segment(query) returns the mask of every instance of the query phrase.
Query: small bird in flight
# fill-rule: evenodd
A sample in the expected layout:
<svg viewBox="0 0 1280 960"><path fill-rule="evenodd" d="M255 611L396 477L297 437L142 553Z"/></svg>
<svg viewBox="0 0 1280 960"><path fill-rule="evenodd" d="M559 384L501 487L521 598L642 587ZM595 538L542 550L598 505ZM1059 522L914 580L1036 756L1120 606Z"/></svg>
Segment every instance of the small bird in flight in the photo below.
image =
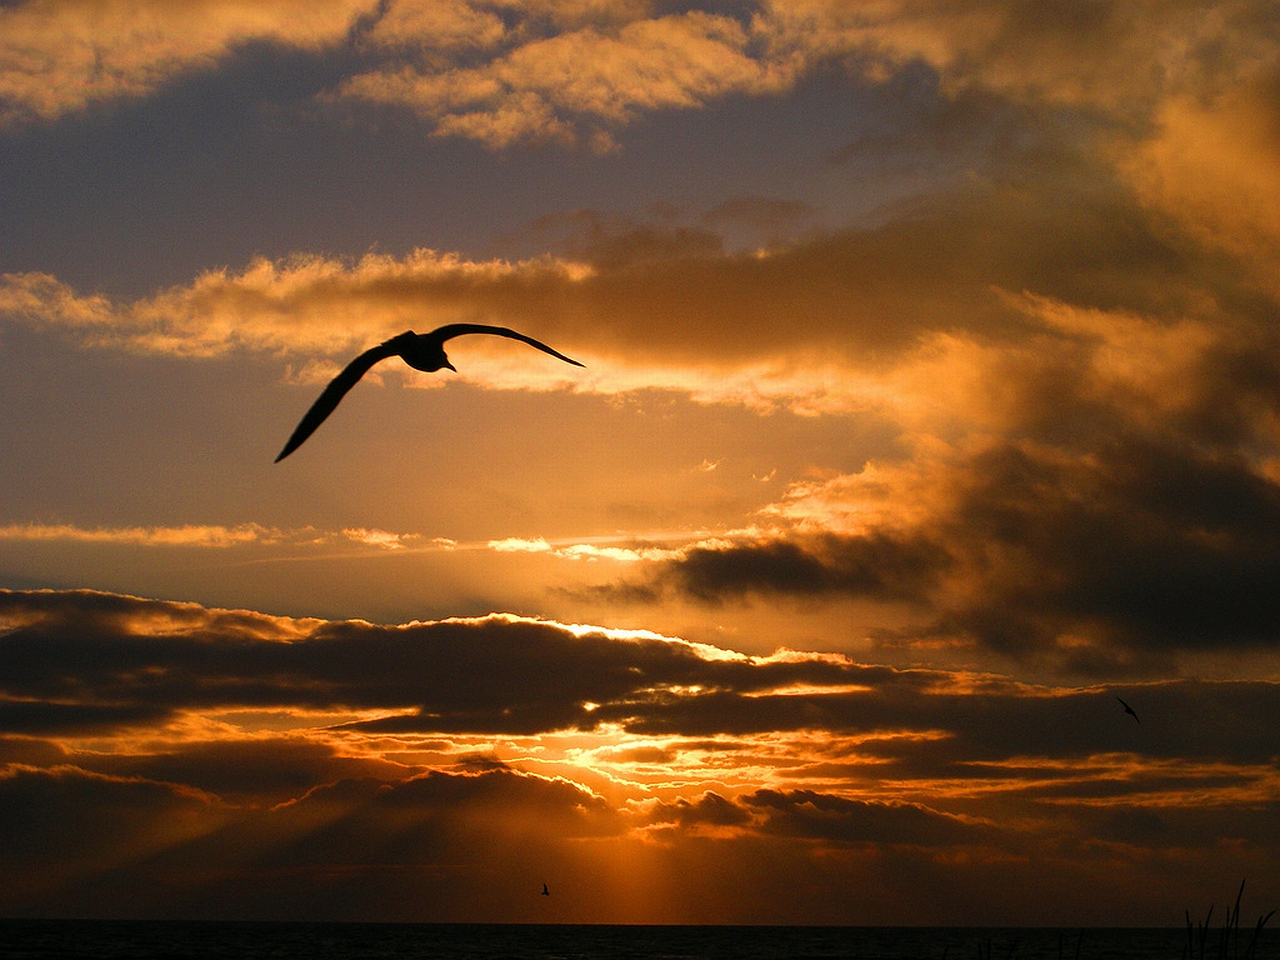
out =
<svg viewBox="0 0 1280 960"><path fill-rule="evenodd" d="M456 371L444 351L444 341L465 334L490 334L518 340L576 366L584 366L537 340L505 327L472 323L447 324L424 335L406 331L359 355L331 381L302 419L275 461L279 462L299 447L336 407L342 398L372 366L384 359L399 355L410 367L425 372L433 372L445 368Z"/></svg>
<svg viewBox="0 0 1280 960"><path fill-rule="evenodd" d="M1134 710L1128 703L1118 696L1115 698L1122 704L1125 713L1132 716L1136 722L1141 723L1140 719Z"/></svg>
<svg viewBox="0 0 1280 960"><path fill-rule="evenodd" d="M550 896L549 890L546 883L542 883L542 889L541 896Z"/></svg>

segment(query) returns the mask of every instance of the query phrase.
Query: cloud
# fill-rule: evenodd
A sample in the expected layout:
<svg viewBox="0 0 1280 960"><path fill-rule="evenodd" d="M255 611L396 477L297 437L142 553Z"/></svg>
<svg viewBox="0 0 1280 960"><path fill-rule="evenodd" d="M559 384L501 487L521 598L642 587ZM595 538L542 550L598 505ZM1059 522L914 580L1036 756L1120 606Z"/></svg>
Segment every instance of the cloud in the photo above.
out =
<svg viewBox="0 0 1280 960"><path fill-rule="evenodd" d="M175 80L215 69L244 45L263 43L329 57L338 80L316 96L349 104L407 109L426 121L434 135L464 137L498 150L533 141L588 144L598 150L616 149L620 129L653 112L702 108L731 96L783 95L814 73L844 70L854 82L880 84L921 65L937 76L948 98L993 96L1034 109L1068 109L1084 122L1139 127L1179 97L1210 99L1275 65L1275 30L1265 3L1244 0L1218 5L1208 14L1195 3L1109 0L1084 7L1064 2L1028 9L1020 3L961 2L938 7L901 0L866 8L828 0L765 2L730 12L691 9L674 12L649 3L601 4L575 2L504 3L343 0L316 11L290 0L254 4L217 0L185 4L29 0L0 10L0 122L60 117L99 102L147 96Z"/></svg>
<svg viewBox="0 0 1280 960"><path fill-rule="evenodd" d="M880 83L920 63L938 75L948 97L994 96L1033 107L1064 108L1122 123L1142 123L1168 98L1220 90L1275 58L1262 4L1243 2L1220 6L1208 17L1196 4L1155 4L1138 0L1079 5L1060 3L1029 11L1020 3L959 3L940 8L903 1L856 8L828 0L761 4L729 16L696 11L658 15L645 4L607 7L570 4L522 5L497 12L462 4L431 7L404 0L391 6L364 40L381 63L340 83L333 92L339 98L406 107L432 124L435 134L468 137L500 150L524 141L590 142L599 150L615 147L615 131L646 112L702 106L730 95L762 96L787 92L808 75L837 66L861 82Z"/></svg>
<svg viewBox="0 0 1280 960"><path fill-rule="evenodd" d="M418 547L419 535L362 528L346 528L339 532L324 531L309 527L286 530L249 522L231 527L220 525L186 525L179 527L108 527L84 528L69 524L26 523L0 526L0 541L37 542L66 542L163 548L200 548L225 549L264 545L276 546L287 545L314 547L339 543L350 543L390 550L403 549L411 545ZM453 541L435 537L426 548L448 549L455 545Z"/></svg>
<svg viewBox="0 0 1280 960"><path fill-rule="evenodd" d="M369 36L370 43L398 56L377 69L351 77L334 91L339 98L406 106L434 123L436 134L468 137L498 150L523 141L574 141L582 125L598 150L612 147L611 128L628 122L641 112L698 106L732 92L758 93L778 89L786 83L747 52L748 34L736 20L695 11L654 18L642 17L622 22L595 22L545 34L534 32L525 21L504 32L494 16L468 44L471 57L482 50L489 56L478 66L442 62L437 32L414 4L400 4ZM443 47L457 46L453 33L445 30ZM402 60L407 49L418 56ZM537 16L536 7L523 12Z"/></svg>
<svg viewBox="0 0 1280 960"><path fill-rule="evenodd" d="M816 414L872 413L895 436L893 455L790 484L753 522L760 533L664 553L631 544L524 538L493 547L581 559L615 559L652 567L613 586L612 598L641 603L677 593L706 602L768 594L893 606L894 618L870 634L877 644L977 649L1095 677L1150 670L1207 650L1273 649L1275 608L1267 585L1277 570L1277 485L1280 481L1280 369L1274 321L1277 299L1263 270L1271 244L1267 202L1215 205L1199 194L1204 161L1173 147L1194 128L1198 101L1173 98L1129 145L1132 165L1095 153L1047 160L1037 181L976 182L903 209L876 225L811 237L760 254L693 248L668 227L608 226L569 259L482 261L430 251L345 261L322 257L256 261L240 272L222 270L130 303L77 292L49 275L9 275L0 290L6 315L88 344L200 357L244 348L269 357L345 356L407 326L467 320L508 323L546 339L589 363L569 378L498 345L468 342L467 376L492 387L580 390L608 395L666 387L703 401ZM1232 155L1247 196L1266 197L1264 76L1218 98L1220 123L1243 131ZM111 536L152 542L180 531L120 531ZM246 527L190 533L209 542L240 536ZM405 542L393 532L363 537L389 546ZM601 220L585 217L589 236Z"/></svg>
<svg viewBox="0 0 1280 960"><path fill-rule="evenodd" d="M625 563L634 563L644 560L663 559L679 555L679 551L647 544L612 545L596 543L564 542L553 545L544 538L529 539L517 538L506 538L488 542L488 548L497 552L514 553L532 553L545 554L563 559L592 561L603 560Z"/></svg>
<svg viewBox="0 0 1280 960"><path fill-rule="evenodd" d="M0 7L0 125L22 119L52 120L96 102L145 96L180 77L215 67L242 44L265 41L311 51L339 42L351 30L356 16L372 8L368 0L340 0L317 7L294 0L271 0L261 3L232 0L201 0L176 5L162 2L120 2L116 0L29 0Z"/></svg>
<svg viewBox="0 0 1280 960"><path fill-rule="evenodd" d="M10 903L18 896L16 877L50 858L71 867L116 865L154 851L165 841L156 835L163 832L175 841L200 828L191 822L213 812L210 798L192 789L135 778L108 777L65 766L42 769L18 766L0 772L0 809L4 810L6 858L8 865L5 895ZM162 818L171 824L166 832L157 829ZM23 830L12 829L19 822Z"/></svg>
<svg viewBox="0 0 1280 960"><path fill-rule="evenodd" d="M617 150L639 119L741 98L784 95L804 78L838 72L886 99L916 95L924 132L856 116L832 160L843 178L910 148L902 167L946 161L949 187L829 233L806 232L821 213L787 199L750 195L642 223L592 210L558 215L536 226L560 253L513 262L428 250L347 260L307 253L217 270L131 300L75 288L51 273L8 274L0 283L3 318L86 347L194 359L245 354L319 383L357 351L403 329L464 320L512 324L590 363L570 378L484 337L458 344L466 376L482 386L621 394L669 389L700 401L823 416L823 448L771 449L760 464L704 447L680 454L683 481L724 488L779 465L728 525L662 542L569 537L532 523L519 538L427 542L394 526L146 525L9 522L0 538L18 546L66 542L235 560L269 547L304 555L460 549L570 561L617 624L644 622L621 604L766 605L753 642L798 610L857 614L823 642L953 669L893 669L819 651L753 657L660 635L504 615L400 624L307 620L89 592L0 592L0 794L5 914L127 910L124 895L173 914L381 916L421 903L451 919L534 919L520 884L550 868L608 889L644 920L649 887L710 919L762 919L779 884L847 923L864 891L848 879L880 877L878 906L941 888L995 904L994 890L1054 903L1136 889L1181 913L1188 885L1218 871L1266 876L1276 857L1276 639L1280 512L1275 16L1257 3L925 4L764 3L733 11L579 2L332 5L302 18L291 5L97 6L41 0L0 10L0 122L50 120L216 70L248 45L267 58L285 46L333 79L320 120L408 108L433 132L503 149L539 139ZM850 411L873 417L887 438L869 462L855 435L835 436ZM1144 723L1125 718L1106 683L1121 680ZM974 671L1011 663L1041 686Z"/></svg>
<svg viewBox="0 0 1280 960"><path fill-rule="evenodd" d="M701 401L816 414L871 413L895 436L896 455L790 484L758 518L761 535L664 554L591 542L495 543L495 548L655 565L652 579L630 574L613 596L652 601L669 589L706 601L769 593L914 606L915 619L876 632L879 643L967 644L1098 673L1148 668L1170 652L1273 646L1265 584L1277 565L1272 537L1280 455L1272 171L1274 55L1249 3L1231 4L1206 17L1189 6L1110 3L1042 19L1015 5L882 5L869 12L819 3L760 7L749 21L685 14L645 29L744 38L750 54L803 72L816 60L861 52L849 69L871 69L877 59L938 77L929 98L943 97L936 135L999 113L1020 158L992 182L977 173L954 189L883 212L875 222L748 253L729 253L707 230L613 221L592 211L576 213L572 256L509 262L430 251L347 260L305 255L216 271L133 302L77 291L50 274L7 275L0 290L6 317L91 345L201 358L240 350L315 366L317 353L341 359L408 326L472 320L512 324L583 358L588 369L568 375L468 337L466 376L485 386L623 394L643 389L673 389ZM546 6L497 17L494 8L388 6L362 41L418 69L426 41L418 17L452 16L467 29L442 29L431 75L477 70L575 32L615 43L640 34L637 9ZM714 209L703 220L772 226L805 211L754 197ZM1233 189L1220 197L1213 154L1192 147L1203 124L1221 132ZM1073 134L1053 150L1046 134L1017 139L1037 122ZM373 531L353 537L395 548L404 535ZM111 536L153 541L180 531L119 531ZM241 535L242 527L191 533L210 542ZM1036 72L1016 67L1016 50L1040 55ZM1103 97L1107 82L1133 99ZM1134 52L1155 37L1145 62Z"/></svg>
<svg viewBox="0 0 1280 960"><path fill-rule="evenodd" d="M1108 688L1031 686L993 675L861 665L841 655L787 651L755 658L668 638L498 616L397 626L301 620L100 593L0 591L0 875L0 900L11 915L124 915L137 910L139 890L154 916L528 919L542 881L599 921L667 917L691 871L726 898L754 887L753 870L793 869L829 901L860 863L956 883L984 863L997 887L1027 855L1055 864L1054 878L1134 869L1165 877L1173 862L1210 866L1230 846L1233 868L1274 856L1278 685L1267 681L1166 681L1130 685L1121 692L1144 716L1133 725ZM653 900L628 898L608 863L638 871ZM1022 877L1043 892L1045 874Z"/></svg>
<svg viewBox="0 0 1280 960"><path fill-rule="evenodd" d="M1205 260L1200 277L1185 268L1198 255L1121 195L1099 198L1059 193L1052 179L1039 188L983 185L929 202L876 228L839 231L765 254L695 255L678 246L659 254L647 243L639 260L478 261L422 249L400 258L371 254L353 262L308 255L280 261L256 260L241 271L218 270L149 297L125 302L79 293L49 274L7 274L0 285L0 310L11 318L92 345L190 357L219 356L235 350L312 359L318 352L340 358L409 327L424 329L447 322L480 321L515 326L584 358L589 368L572 378L552 376L485 343L468 343L467 375L498 386L563 385L609 393L650 387L678 389L711 399L845 411L894 402L899 369L949 336L1033 346L1046 321L1018 299L1025 292L1082 310L1129 311L1162 323L1181 310L1195 318L1211 308L1205 295L1236 304L1243 323L1261 320L1242 297L1253 293ZM733 336L724 336L724 317L733 317Z"/></svg>
<svg viewBox="0 0 1280 960"><path fill-rule="evenodd" d="M345 528L342 532L345 537L357 543L389 550L400 550L405 548L421 537L417 534L400 534L376 529L362 528ZM453 546L453 541L435 537L434 545L447 549Z"/></svg>
<svg viewBox="0 0 1280 960"><path fill-rule="evenodd" d="M982 87L1016 99L1087 106L1121 115L1148 107L1169 92L1199 91L1229 83L1273 53L1263 4L1244 2L1218 6L1209 17L1194 3L1152 3L1145 0L1113 0L1084 7L1064 1L1030 8L1016 2L983 3L975 0L940 7L901 0L866 9L824 0L803 3L777 2L764 4L752 27L770 43L770 57L815 61L825 57L857 57L869 76L875 77L914 61L924 61L940 74L948 88Z"/></svg>
<svg viewBox="0 0 1280 960"><path fill-rule="evenodd" d="M709 791L696 801L682 799L654 805L647 812L652 823L664 827L675 827L685 832L737 835L752 833L839 844L872 844L881 845L918 844L932 847L980 843L994 832L987 823L943 815L916 804L872 802L846 799L809 790L782 791L767 789L750 792L731 800Z"/></svg>
<svg viewBox="0 0 1280 960"><path fill-rule="evenodd" d="M67 594L0 591L0 622L10 626L0 645L0 658L14 670L4 683L10 708L25 714L43 708L44 730L64 726L81 730L96 716L102 726L133 722L133 712L232 709L380 710L394 715L357 724L367 730L543 732L563 728L593 728L600 722L587 704L609 704L622 709L630 697L660 705L664 688L740 683L748 689L792 682L809 672L828 677L839 671L827 660L769 662L755 678L742 661L703 656L698 647L649 635L623 635L501 616L384 628L358 622L328 623L283 620L242 612L201 612L198 607L83 592ZM66 697L69 676L96 693L82 701Z"/></svg>
<svg viewBox="0 0 1280 960"><path fill-rule="evenodd" d="M172 547L204 547L223 548L261 542L275 543L285 539L296 539L298 534L287 535L282 531L272 530L256 524L246 524L234 527L186 525L179 527L82 528L67 524L42 524L28 523L0 527L0 540L33 541L72 541L93 543Z"/></svg>
<svg viewBox="0 0 1280 960"><path fill-rule="evenodd" d="M678 590L698 600L709 601L755 593L779 593L797 596L818 596L835 593L889 600L921 599L927 594L930 583L949 562L944 549L927 542L912 544L879 537L855 539L826 536L806 541L771 539L690 548L673 557L659 580L670 580Z"/></svg>
<svg viewBox="0 0 1280 960"><path fill-rule="evenodd" d="M415 900L438 889L445 903L442 915L466 902L485 903L477 888L488 885L491 894L512 884L510 880L493 887L491 877L500 870L522 876L514 850L542 853L573 839L616 833L616 818L598 797L564 781L525 775L505 767L477 773L433 772L397 781L339 780L313 788L290 804L250 812L224 807L190 789L138 778L107 777L72 768L12 770L0 775L0 809L4 809L4 874L13 879L0 885L0 901L23 916L53 908L73 914L121 916L274 917L302 915L326 905L325 916L351 919L400 913L376 909L376 900ZM406 898L406 878L416 894Z"/></svg>
<svg viewBox="0 0 1280 960"><path fill-rule="evenodd" d="M82 769L118 778L186 785L230 805L266 810L305 795L318 784L374 778L392 782L426 772L420 765L401 764L374 756L343 755L336 744L324 743L299 735L236 737L237 731L227 723L214 739L207 728L200 733L207 738L185 743L178 742L160 753L81 755L75 759Z"/></svg>
<svg viewBox="0 0 1280 960"><path fill-rule="evenodd" d="M1280 260L1280 204L1276 199L1280 186L1274 163L1270 162L1280 147L1280 117L1276 107L1280 73L1273 61L1270 73L1205 100L1188 94L1165 101L1157 115L1155 134L1125 159L1124 166L1144 201L1173 215L1212 244L1236 254L1252 267L1258 284L1276 296L1275 274Z"/></svg>
<svg viewBox="0 0 1280 960"><path fill-rule="evenodd" d="M1007 440L961 451L943 461L902 467L901 486L892 486L895 471L839 477L818 486L803 483L780 509L841 531L818 535L784 527L749 538L680 551L604 593L626 600L656 602L673 590L701 602L778 597L872 600L886 605L907 602L926 618L919 628L882 628L881 642L969 642L1017 659L1100 675L1152 665L1175 653L1276 646L1277 605L1270 585L1280 573L1280 484L1231 453L1208 453L1185 442L1126 432L1090 441L1087 451ZM901 499L908 504L900 516L893 508Z"/></svg>
<svg viewBox="0 0 1280 960"><path fill-rule="evenodd" d="M874 459L857 471L792 482L757 518L757 531L683 551L616 585L615 599L653 602L675 590L700 602L763 596L876 601L883 610L906 600L922 618L912 627L886 627L873 635L885 643L973 644L1016 658L1102 676L1117 670L1154 668L1174 655L1221 649L1274 649L1276 608L1268 584L1280 569L1280 471L1280 393L1274 334L1260 313L1191 301L1137 312L1026 294L1004 298L1033 324L1019 335L1012 330L937 334L907 356L880 382L897 393L886 408L901 426L899 459Z"/></svg>
<svg viewBox="0 0 1280 960"><path fill-rule="evenodd" d="M506 538L501 540L490 541L488 545L490 549L500 552L549 552L551 549L550 544L543 538L531 539L515 538Z"/></svg>
<svg viewBox="0 0 1280 960"><path fill-rule="evenodd" d="M91 592L0 591L0 690L9 716L44 709L49 733L60 716L68 729L85 730L94 714L103 733L186 713L256 710L310 711L348 718L340 728L354 734L549 734L558 730L592 731L613 724L624 730L694 736L819 728L853 734L877 731L950 731L953 758L993 759L1046 749L1051 755L1108 752L1129 729L1115 722L1114 698L1097 690L1050 695L994 679L980 682L944 671L902 670L856 663L840 655L786 651L755 658L655 635L523 619L508 615L387 627L356 621L299 620ZM1196 717L1191 702L1235 697L1219 709L1236 724L1268 706L1274 684L1195 684L1184 682L1150 686L1143 706L1160 714L1169 739L1148 740L1146 745L1175 752L1179 736L1192 751L1263 759L1275 743L1263 723L1234 744L1216 743L1217 728ZM1020 717L997 732L986 727L992 712ZM908 752L930 747L927 739L888 746Z"/></svg>
<svg viewBox="0 0 1280 960"><path fill-rule="evenodd" d="M447 319L453 309L474 310L466 304L478 294L506 298L582 272L573 265L536 261L516 264L499 261L477 262L420 249L402 259L372 253L353 263L316 256L300 256L280 263L258 259L237 275L224 269L203 274L187 287L176 287L131 303L118 303L100 295L81 296L52 276L35 273L5 275L0 294L0 310L38 325L64 330L97 345L123 345L144 351L193 357L217 355L239 348L277 352L303 350L348 350L413 325L432 326Z"/></svg>
<svg viewBox="0 0 1280 960"><path fill-rule="evenodd" d="M915 804L885 804L843 799L807 791L786 792L762 790L743 798L742 803L764 817L763 831L789 836L849 843L955 845L978 843L990 832L985 824L942 815Z"/></svg>

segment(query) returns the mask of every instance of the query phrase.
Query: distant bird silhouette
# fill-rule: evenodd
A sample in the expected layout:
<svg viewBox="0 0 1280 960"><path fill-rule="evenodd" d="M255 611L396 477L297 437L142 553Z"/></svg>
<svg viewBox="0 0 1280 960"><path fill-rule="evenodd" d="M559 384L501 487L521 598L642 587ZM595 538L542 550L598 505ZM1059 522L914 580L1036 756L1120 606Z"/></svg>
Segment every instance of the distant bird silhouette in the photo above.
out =
<svg viewBox="0 0 1280 960"><path fill-rule="evenodd" d="M445 368L456 371L444 351L444 342L455 337L470 334L491 334L521 341L573 365L584 366L537 340L505 327L471 323L454 323L424 334L406 331L359 355L331 381L302 419L275 461L279 462L299 447L336 407L340 401L371 367L387 358L398 356L416 370L432 372Z"/></svg>
<svg viewBox="0 0 1280 960"><path fill-rule="evenodd" d="M1133 717L1136 722L1141 723L1140 719L1134 710L1128 703L1118 696L1115 698L1121 703L1124 708L1125 713Z"/></svg>
<svg viewBox="0 0 1280 960"><path fill-rule="evenodd" d="M542 889L541 896L550 896L549 890L546 883L542 883Z"/></svg>

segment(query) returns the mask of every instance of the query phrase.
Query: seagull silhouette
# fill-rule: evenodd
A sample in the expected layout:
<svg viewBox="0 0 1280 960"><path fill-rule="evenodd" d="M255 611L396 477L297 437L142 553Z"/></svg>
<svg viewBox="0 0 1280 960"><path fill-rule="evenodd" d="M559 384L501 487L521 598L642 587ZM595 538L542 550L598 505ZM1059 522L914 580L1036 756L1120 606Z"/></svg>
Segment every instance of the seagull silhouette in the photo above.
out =
<svg viewBox="0 0 1280 960"><path fill-rule="evenodd" d="M550 896L549 890L546 883L542 883L542 890L541 895L546 896Z"/></svg>
<svg viewBox="0 0 1280 960"><path fill-rule="evenodd" d="M455 337L470 334L488 334L518 340L576 366L583 365L535 339L505 327L470 323L447 324L424 335L406 331L359 355L331 381L304 416L275 461L279 462L299 447L336 407L345 395L372 366L387 358L399 356L412 368L426 372L434 372L443 368L456 371L445 353L444 342Z"/></svg>
<svg viewBox="0 0 1280 960"><path fill-rule="evenodd" d="M1136 722L1141 723L1140 719L1134 710L1128 703L1118 696L1115 698L1121 703L1124 708L1125 713L1132 716Z"/></svg>

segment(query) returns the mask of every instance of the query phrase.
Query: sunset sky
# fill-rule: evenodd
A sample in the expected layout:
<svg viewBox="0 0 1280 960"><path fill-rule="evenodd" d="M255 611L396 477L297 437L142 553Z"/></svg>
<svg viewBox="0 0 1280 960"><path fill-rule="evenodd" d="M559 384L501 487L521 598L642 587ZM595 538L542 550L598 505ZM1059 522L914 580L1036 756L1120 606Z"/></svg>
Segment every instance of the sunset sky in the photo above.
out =
<svg viewBox="0 0 1280 960"><path fill-rule="evenodd" d="M1134 0L707 0L16 0L0 12L0 916L105 916L538 922L1177 925L1246 885L1243 923L1280 904L1280 128L1280 8L1271 0L1189 3ZM508 339L469 336L446 346L458 373L379 363L297 453L271 462L321 388L355 355L395 334L455 322L509 325L582 362L578 369Z"/></svg>

